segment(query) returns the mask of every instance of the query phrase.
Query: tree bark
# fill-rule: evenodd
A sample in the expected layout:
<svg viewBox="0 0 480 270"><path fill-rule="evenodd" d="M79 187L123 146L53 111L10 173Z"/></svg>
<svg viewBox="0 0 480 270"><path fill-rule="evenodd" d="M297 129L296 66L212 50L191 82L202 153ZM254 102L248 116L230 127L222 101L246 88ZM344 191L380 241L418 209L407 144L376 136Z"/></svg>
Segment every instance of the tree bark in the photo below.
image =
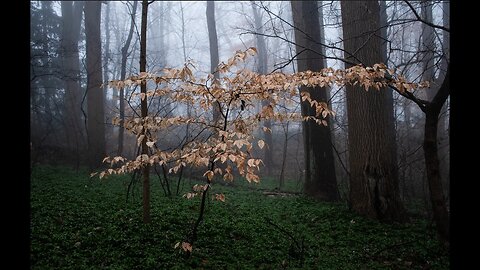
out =
<svg viewBox="0 0 480 270"><path fill-rule="evenodd" d="M447 102L445 102L440 113L439 119L438 130L437 134L439 142L439 154L441 173L443 181L447 187L445 192L449 192L449 170L450 161L449 126L448 127L449 120L449 110ZM448 67L449 59L449 50L450 37L449 32L443 30L443 37L442 48L443 56L440 67L439 78L437 78L437 81L443 81ZM448 28L450 28L450 22L449 24L450 14L450 2L444 1L442 6L443 8L443 25Z"/></svg>
<svg viewBox="0 0 480 270"><path fill-rule="evenodd" d="M140 72L146 72L146 51L147 45L147 23L148 5L149 5L147 0L142 0L142 13L140 45ZM150 167L148 163L142 168L143 184L143 223L150 223L151 219L150 214L150 184L149 173ZM141 116L144 120L148 113L147 101L146 92L146 84L145 82L141 84L141 93L145 93L145 98L141 102ZM142 155L148 155L147 136L144 136L141 145L141 151ZM142 130L142 135L146 135L145 126Z"/></svg>
<svg viewBox="0 0 480 270"><path fill-rule="evenodd" d="M104 101L107 108L114 107L114 99L108 100L108 91L109 71L110 49L110 14L111 4L107 0L105 3L106 7L105 14L104 26L105 36L105 43L103 67L103 77L104 87L103 91L104 97ZM112 111L111 109L107 111L105 121L107 123L106 128L106 137L109 138L113 135L114 128L111 124ZM110 146L111 145L110 140L107 140L108 149L111 149Z"/></svg>
<svg viewBox="0 0 480 270"><path fill-rule="evenodd" d="M126 41L124 45L121 50L122 55L121 60L121 69L120 80L125 80L126 74L126 67L128 55L128 52L133 35L133 32L135 24L135 16L138 4L138 1L134 1L132 11L131 17L131 21L129 33ZM118 138L118 146L117 155L121 157L123 153L124 135L124 129L123 125L125 120L125 97L124 90L122 87L119 92L119 114L121 126L120 126Z"/></svg>
<svg viewBox="0 0 480 270"><path fill-rule="evenodd" d="M438 155L437 136L438 119L443 105L448 97L450 92L450 82L449 73L450 67L448 66L445 78L439 90L431 102L427 104L425 112L426 116L424 139L424 146L423 144L427 175L434 218L436 223L438 235L445 242L449 242L449 214L447 208L441 179Z"/></svg>
<svg viewBox="0 0 480 270"><path fill-rule="evenodd" d="M335 201L339 199L339 195L336 178L330 127L316 124L313 120L309 120L302 123L304 139L305 179L304 189L306 194L322 200L331 201ZM323 48L319 45L320 39L320 29L317 1L291 1L292 11L295 28L295 35L298 71L305 71L307 70L318 71L324 67L324 56L314 52L321 52ZM301 87L300 92L308 92L313 100L321 102L327 102L328 98L326 88L314 87ZM311 107L307 101L301 103L302 116L315 116L315 108ZM328 124L331 124L330 120L326 119Z"/></svg>
<svg viewBox="0 0 480 270"><path fill-rule="evenodd" d="M262 18L255 4L255 1L251 1L251 4L254 17L255 30L258 34L255 37L256 45L258 53L257 72L260 74L267 74L268 60L267 53L267 49L265 39L262 35L263 33ZM266 169L266 173L269 177L273 175L273 141L271 128L272 126L271 120L264 120L264 126L268 129L264 131L264 136L266 145L264 149L264 159L263 159ZM269 103L268 99L261 102L262 106L267 106Z"/></svg>
<svg viewBox="0 0 480 270"><path fill-rule="evenodd" d="M93 2L87 1L85 4L85 23L86 45L87 86L87 102L88 124L87 122L89 162L90 169L96 169L100 167L103 159L106 155L105 142L104 103L104 98L102 84L102 66L100 28L101 8L101 2Z"/></svg>
<svg viewBox="0 0 480 270"><path fill-rule="evenodd" d="M378 91L371 89L367 91L357 86L346 86L348 125L350 176L350 207L359 214L386 221L405 221L407 217L399 195L395 132L393 112L392 90L384 89ZM379 29L380 13L378 1L341 1L344 45L345 50L351 53L367 67L384 61L384 56L382 52ZM350 61L355 62L354 58L346 57ZM346 69L351 65L346 64Z"/></svg>
<svg viewBox="0 0 480 270"><path fill-rule="evenodd" d="M67 143L71 148L73 145L78 158L80 149L84 149L85 143L85 135L82 122L82 107L81 100L83 95L80 84L80 65L78 43L80 35L80 27L82 19L83 1L61 1L62 19L62 38L61 46L63 54L63 67L65 86L65 101L64 114L66 125L66 133Z"/></svg>
<svg viewBox="0 0 480 270"><path fill-rule="evenodd" d="M218 42L217 35L215 17L215 1L207 1L206 13L209 41L210 57L211 67L210 72L214 74L215 81L219 79L219 73L215 72L219 62ZM213 121L217 124L220 120L221 115L220 111L221 109L215 102L213 112Z"/></svg>
<svg viewBox="0 0 480 270"><path fill-rule="evenodd" d="M433 82L435 79L434 53L436 48L435 43L435 38L433 28L425 24L422 24L422 41L421 45L423 69L422 78L423 81L428 81ZM427 0L423 0L421 3L421 15L424 20L429 22L433 22L432 7L432 3ZM435 95L438 88L436 89L433 87L425 90L427 100L431 101Z"/></svg>

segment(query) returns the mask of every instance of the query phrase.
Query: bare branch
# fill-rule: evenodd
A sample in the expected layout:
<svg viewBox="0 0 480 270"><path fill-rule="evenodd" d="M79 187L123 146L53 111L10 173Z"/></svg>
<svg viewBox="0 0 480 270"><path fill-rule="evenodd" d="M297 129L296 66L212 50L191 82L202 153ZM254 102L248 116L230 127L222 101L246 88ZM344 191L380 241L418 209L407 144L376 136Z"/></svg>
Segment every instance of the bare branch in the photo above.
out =
<svg viewBox="0 0 480 270"><path fill-rule="evenodd" d="M418 21L419 21L431 27L436 28L443 30L447 32L450 32L450 29L446 27L434 24L430 22L426 21L423 19L421 17L416 11L414 7L413 7L409 1L405 0L404 1L410 8L414 14Z"/></svg>

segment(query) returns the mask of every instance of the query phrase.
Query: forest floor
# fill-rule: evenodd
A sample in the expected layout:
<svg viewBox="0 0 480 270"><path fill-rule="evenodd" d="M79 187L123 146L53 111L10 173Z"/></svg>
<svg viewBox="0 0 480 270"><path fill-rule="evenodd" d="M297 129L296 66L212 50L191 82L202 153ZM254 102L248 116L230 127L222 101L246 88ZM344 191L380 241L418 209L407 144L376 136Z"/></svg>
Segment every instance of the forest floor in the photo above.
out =
<svg viewBox="0 0 480 270"><path fill-rule="evenodd" d="M284 194L268 189L275 186L267 181L259 185L251 184L239 179L235 187L213 184L211 192L225 194L226 202L208 200L204 221L199 228L199 235L191 256L186 256L175 244L182 241L191 229L191 225L198 215L200 198L165 197L158 180L152 180L151 210L152 221L149 225L142 224L141 185L137 184L133 190L133 195L126 202L126 190L131 178L127 176L118 176L105 179L90 178L87 171L76 172L64 167L38 166L31 173L31 214L30 229L31 251L30 255L31 269L449 269L449 252L438 243L430 222L420 218L412 218L408 224L384 224L360 217L349 211L345 205L318 202L300 195ZM299 187L287 181L287 190L294 191ZM184 182L184 194L190 184L201 183L188 180Z"/></svg>

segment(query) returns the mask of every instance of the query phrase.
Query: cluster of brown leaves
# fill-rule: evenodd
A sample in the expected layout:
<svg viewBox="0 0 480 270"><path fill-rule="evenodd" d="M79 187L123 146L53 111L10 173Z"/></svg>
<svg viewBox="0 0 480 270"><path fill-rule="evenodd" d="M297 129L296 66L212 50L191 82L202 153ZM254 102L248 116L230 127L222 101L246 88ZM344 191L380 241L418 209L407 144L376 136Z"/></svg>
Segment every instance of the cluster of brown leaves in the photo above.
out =
<svg viewBox="0 0 480 270"><path fill-rule="evenodd" d="M145 93L134 93L135 96L141 99L167 96L172 102L187 104L196 110L197 115L203 113L212 111L214 106L220 108L221 121L214 123L206 116L188 117L189 116L130 118L123 123L117 118L113 120L113 124L120 125L137 136L137 143L141 144L146 135L150 153L137 156L135 160L127 160L122 157L105 157L104 162L110 164L110 168L101 172L100 178L108 175L128 173L141 168L147 164L165 166L169 173L176 173L185 166L205 167L205 175L209 184L217 174L227 181L232 181L235 171L250 182L259 182L258 171L263 160L251 157L253 147L265 148L265 142L261 140L252 143L255 139L252 132L264 118L279 121L312 119L323 126L327 124L326 117L334 114L325 103L311 99L308 91L300 94L301 101L307 102L315 109L316 115L306 117L293 113L282 113L277 108L279 104L286 106L298 102L299 87L327 86L359 85L367 90L371 88L378 90L391 84L401 91L411 91L418 88L428 87L428 83L409 83L402 76L397 76L383 64L376 64L372 67L354 66L345 70L326 68L317 72L309 71L286 74L279 72L263 75L254 72L238 64L256 53L255 47L244 51L238 51L226 63L222 62L216 69L223 76L217 80L212 73L203 78L196 79L192 71L193 65L189 63L178 69L171 68L165 69L159 74L143 72L122 81L116 80L109 82L109 86L116 89L144 84L150 89ZM193 124L202 126L214 135L205 140L196 140L185 142L182 147L171 151L162 151L156 146L158 132L172 127L187 124ZM268 99L268 103L256 112L250 109L260 102ZM193 198L204 186L199 186L191 193L187 193L184 197ZM210 170L211 164L220 161L224 166ZM218 196L218 200L224 201L224 197Z"/></svg>

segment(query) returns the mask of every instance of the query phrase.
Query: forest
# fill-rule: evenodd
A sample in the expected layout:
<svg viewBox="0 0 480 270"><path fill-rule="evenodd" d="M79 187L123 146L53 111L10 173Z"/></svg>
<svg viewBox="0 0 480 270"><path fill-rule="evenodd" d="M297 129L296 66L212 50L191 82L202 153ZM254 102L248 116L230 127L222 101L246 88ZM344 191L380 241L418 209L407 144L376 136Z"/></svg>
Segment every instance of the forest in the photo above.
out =
<svg viewBox="0 0 480 270"><path fill-rule="evenodd" d="M144 0L140 1L30 1L30 185L29 256L31 269L450 269L450 1L166 1Z"/></svg>

